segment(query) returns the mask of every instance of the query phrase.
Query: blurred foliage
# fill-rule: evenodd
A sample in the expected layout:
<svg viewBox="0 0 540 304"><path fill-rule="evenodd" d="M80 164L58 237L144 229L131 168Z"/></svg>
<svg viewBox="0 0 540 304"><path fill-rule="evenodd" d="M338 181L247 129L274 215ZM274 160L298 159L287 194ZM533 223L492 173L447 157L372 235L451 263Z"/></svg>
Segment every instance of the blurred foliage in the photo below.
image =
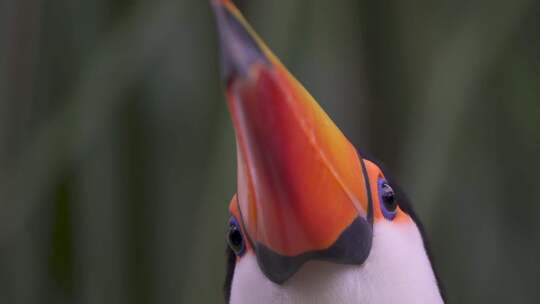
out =
<svg viewBox="0 0 540 304"><path fill-rule="evenodd" d="M220 303L224 268L224 235L228 201L235 190L235 161L234 140L221 89L214 22L207 0L103 1L4 0L0 2L0 303ZM249 20L358 147L379 158L406 188L427 228L440 273L451 303L533 303L538 295L540 241L538 172L540 168L540 2L529 0L503 1L336 1L237 1Z"/></svg>

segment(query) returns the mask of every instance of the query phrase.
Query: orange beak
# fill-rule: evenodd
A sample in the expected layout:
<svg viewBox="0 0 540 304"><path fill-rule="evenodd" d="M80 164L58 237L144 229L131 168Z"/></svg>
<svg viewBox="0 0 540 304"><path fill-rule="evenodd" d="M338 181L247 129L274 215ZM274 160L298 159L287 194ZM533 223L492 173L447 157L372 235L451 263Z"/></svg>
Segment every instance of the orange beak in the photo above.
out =
<svg viewBox="0 0 540 304"><path fill-rule="evenodd" d="M353 146L301 84L291 75L250 27L235 6L229 1L213 1L219 31L222 67L228 105L234 126L237 144L237 197L231 209L239 219L252 247L255 251L261 270L274 282L281 283L289 277L308 259L319 259L350 264L360 264L364 262L371 248L372 228L371 201L367 179L361 158Z"/></svg>

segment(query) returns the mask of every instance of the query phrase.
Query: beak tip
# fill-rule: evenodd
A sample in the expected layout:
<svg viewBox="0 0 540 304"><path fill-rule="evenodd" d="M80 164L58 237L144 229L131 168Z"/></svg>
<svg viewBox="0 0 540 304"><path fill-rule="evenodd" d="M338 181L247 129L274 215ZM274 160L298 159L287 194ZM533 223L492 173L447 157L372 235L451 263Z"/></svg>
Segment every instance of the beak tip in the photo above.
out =
<svg viewBox="0 0 540 304"><path fill-rule="evenodd" d="M265 55L252 35L240 19L231 10L231 8L226 4L230 4L230 0L212 0L211 3L215 15L219 38L219 42L222 76L223 80L227 83L236 76L243 76L247 75L250 67L256 62L267 62Z"/></svg>

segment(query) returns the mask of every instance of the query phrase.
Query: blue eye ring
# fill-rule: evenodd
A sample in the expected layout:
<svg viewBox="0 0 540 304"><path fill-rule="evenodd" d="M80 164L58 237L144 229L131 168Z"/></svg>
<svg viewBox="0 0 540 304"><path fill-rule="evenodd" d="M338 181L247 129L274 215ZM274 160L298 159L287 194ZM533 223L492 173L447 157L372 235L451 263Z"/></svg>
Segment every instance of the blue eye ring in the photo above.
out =
<svg viewBox="0 0 540 304"><path fill-rule="evenodd" d="M382 213L385 218L389 220L393 220L397 212L397 200L395 192L386 180L385 178L379 177L377 182L378 186L378 195L380 204L380 208Z"/></svg>
<svg viewBox="0 0 540 304"><path fill-rule="evenodd" d="M239 224L235 217L231 216L228 223L228 230L226 238L227 238L227 242L229 246L237 256L242 256L245 251L245 243L243 235Z"/></svg>

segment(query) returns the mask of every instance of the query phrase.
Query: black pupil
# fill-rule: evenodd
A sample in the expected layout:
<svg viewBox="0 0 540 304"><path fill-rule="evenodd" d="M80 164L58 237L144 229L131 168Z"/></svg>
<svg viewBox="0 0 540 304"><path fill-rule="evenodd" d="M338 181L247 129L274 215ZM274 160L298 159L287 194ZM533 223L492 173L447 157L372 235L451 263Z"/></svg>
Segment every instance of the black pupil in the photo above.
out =
<svg viewBox="0 0 540 304"><path fill-rule="evenodd" d="M397 205L395 194L392 188L386 183L385 182L382 186L382 198L386 208L390 211L392 211L396 209Z"/></svg>
<svg viewBox="0 0 540 304"><path fill-rule="evenodd" d="M228 237L229 244L232 250L238 253L242 250L243 242L242 234L241 233L239 229L234 225L230 225L230 227Z"/></svg>

